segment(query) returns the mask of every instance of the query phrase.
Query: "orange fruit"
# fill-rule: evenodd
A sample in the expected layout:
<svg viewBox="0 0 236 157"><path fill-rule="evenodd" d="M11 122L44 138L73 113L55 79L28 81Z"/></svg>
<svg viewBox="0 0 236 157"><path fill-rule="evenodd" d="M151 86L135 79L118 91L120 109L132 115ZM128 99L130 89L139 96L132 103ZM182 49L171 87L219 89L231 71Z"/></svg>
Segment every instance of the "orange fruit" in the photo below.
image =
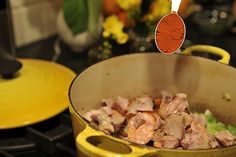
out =
<svg viewBox="0 0 236 157"><path fill-rule="evenodd" d="M103 0L103 6L102 4L103 12L106 16L113 14L119 14L117 13L121 12L122 9L120 8L116 0Z"/></svg>
<svg viewBox="0 0 236 157"><path fill-rule="evenodd" d="M134 26L135 25L135 21L134 20L129 18L128 15L129 17L128 13L123 11L124 12L120 12L118 15L119 20L123 23L125 27L129 27L129 28Z"/></svg>

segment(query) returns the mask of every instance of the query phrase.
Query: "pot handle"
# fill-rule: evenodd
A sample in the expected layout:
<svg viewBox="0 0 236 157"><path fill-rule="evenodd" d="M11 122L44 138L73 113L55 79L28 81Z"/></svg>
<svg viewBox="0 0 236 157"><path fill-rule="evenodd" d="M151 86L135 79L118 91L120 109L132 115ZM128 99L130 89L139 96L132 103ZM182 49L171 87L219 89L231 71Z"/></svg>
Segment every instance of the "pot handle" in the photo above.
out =
<svg viewBox="0 0 236 157"><path fill-rule="evenodd" d="M83 153L88 156L97 157L105 156L114 157L134 157L148 155L152 154L156 154L158 150L156 149L150 149L146 147L141 148L136 146L131 145L129 142L110 136L102 132L94 130L94 129L87 125L85 129L80 133L77 135L76 140L76 145L79 150Z"/></svg>
<svg viewBox="0 0 236 157"><path fill-rule="evenodd" d="M191 55L193 51L202 52L206 52L217 55L222 57L218 62L225 64L229 64L230 58L230 54L228 52L221 48L213 46L207 45L194 45L189 47L188 47L179 54L182 54Z"/></svg>

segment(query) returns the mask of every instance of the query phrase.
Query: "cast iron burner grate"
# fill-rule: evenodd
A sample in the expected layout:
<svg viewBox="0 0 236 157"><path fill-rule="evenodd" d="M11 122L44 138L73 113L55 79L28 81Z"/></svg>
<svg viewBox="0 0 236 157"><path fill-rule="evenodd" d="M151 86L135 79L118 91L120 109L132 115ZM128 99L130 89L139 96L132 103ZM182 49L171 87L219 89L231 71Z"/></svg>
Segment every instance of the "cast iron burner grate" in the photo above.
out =
<svg viewBox="0 0 236 157"><path fill-rule="evenodd" d="M43 122L38 123L33 125L21 128L16 129L12 129L0 131L0 157L76 157L76 154L72 128L69 113L70 112L66 111L61 114Z"/></svg>

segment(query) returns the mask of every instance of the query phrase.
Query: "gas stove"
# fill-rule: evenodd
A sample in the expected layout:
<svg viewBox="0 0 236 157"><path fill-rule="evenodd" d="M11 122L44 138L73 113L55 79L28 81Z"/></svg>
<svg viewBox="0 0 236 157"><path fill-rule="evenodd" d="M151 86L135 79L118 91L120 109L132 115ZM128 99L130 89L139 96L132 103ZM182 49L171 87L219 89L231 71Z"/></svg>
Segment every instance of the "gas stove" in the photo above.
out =
<svg viewBox="0 0 236 157"><path fill-rule="evenodd" d="M21 128L6 130L0 131L0 157L76 157L76 152L73 135L73 132L70 119L69 111L66 111L48 120L29 126Z"/></svg>

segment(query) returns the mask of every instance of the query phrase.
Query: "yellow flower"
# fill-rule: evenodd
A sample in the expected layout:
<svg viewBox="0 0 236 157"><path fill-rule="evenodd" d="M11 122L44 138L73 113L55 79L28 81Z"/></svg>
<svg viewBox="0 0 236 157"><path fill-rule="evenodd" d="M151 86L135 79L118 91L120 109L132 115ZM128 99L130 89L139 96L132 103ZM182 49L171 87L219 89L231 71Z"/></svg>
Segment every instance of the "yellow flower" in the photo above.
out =
<svg viewBox="0 0 236 157"><path fill-rule="evenodd" d="M111 30L110 29L111 34L115 35L119 34L123 32L123 23L122 26L118 23L116 24L114 24Z"/></svg>
<svg viewBox="0 0 236 157"><path fill-rule="evenodd" d="M104 38L108 38L110 36L110 32L106 31L102 31L104 32L102 34Z"/></svg>
<svg viewBox="0 0 236 157"><path fill-rule="evenodd" d="M104 22L103 24L103 28L106 30L108 30L112 28L114 24L120 23L119 22L118 17L116 15L112 15L108 17L107 17Z"/></svg>
<svg viewBox="0 0 236 157"><path fill-rule="evenodd" d="M122 44L126 43L129 37L127 36L129 35L123 32L124 24L120 21L116 15L112 15L108 17L107 17L104 22L103 24L103 28L104 30L102 34L104 38L108 38L111 35L115 40L116 38L117 43Z"/></svg>
<svg viewBox="0 0 236 157"><path fill-rule="evenodd" d="M119 20L117 16L115 15L110 15L112 16L107 17L104 22L103 25L104 31L103 35L104 37L108 37L110 34L115 35L121 33L124 26L122 22L120 21Z"/></svg>
<svg viewBox="0 0 236 157"><path fill-rule="evenodd" d="M154 22L170 12L170 8L171 6L170 1L166 0L154 0L154 2L152 4L148 14L144 16L144 20Z"/></svg>
<svg viewBox="0 0 236 157"><path fill-rule="evenodd" d="M122 9L127 10L139 10L141 5L142 0L117 0L117 2Z"/></svg>
<svg viewBox="0 0 236 157"><path fill-rule="evenodd" d="M116 41L120 44L125 44L127 42L129 38L128 34L124 33L122 33L118 35Z"/></svg>

